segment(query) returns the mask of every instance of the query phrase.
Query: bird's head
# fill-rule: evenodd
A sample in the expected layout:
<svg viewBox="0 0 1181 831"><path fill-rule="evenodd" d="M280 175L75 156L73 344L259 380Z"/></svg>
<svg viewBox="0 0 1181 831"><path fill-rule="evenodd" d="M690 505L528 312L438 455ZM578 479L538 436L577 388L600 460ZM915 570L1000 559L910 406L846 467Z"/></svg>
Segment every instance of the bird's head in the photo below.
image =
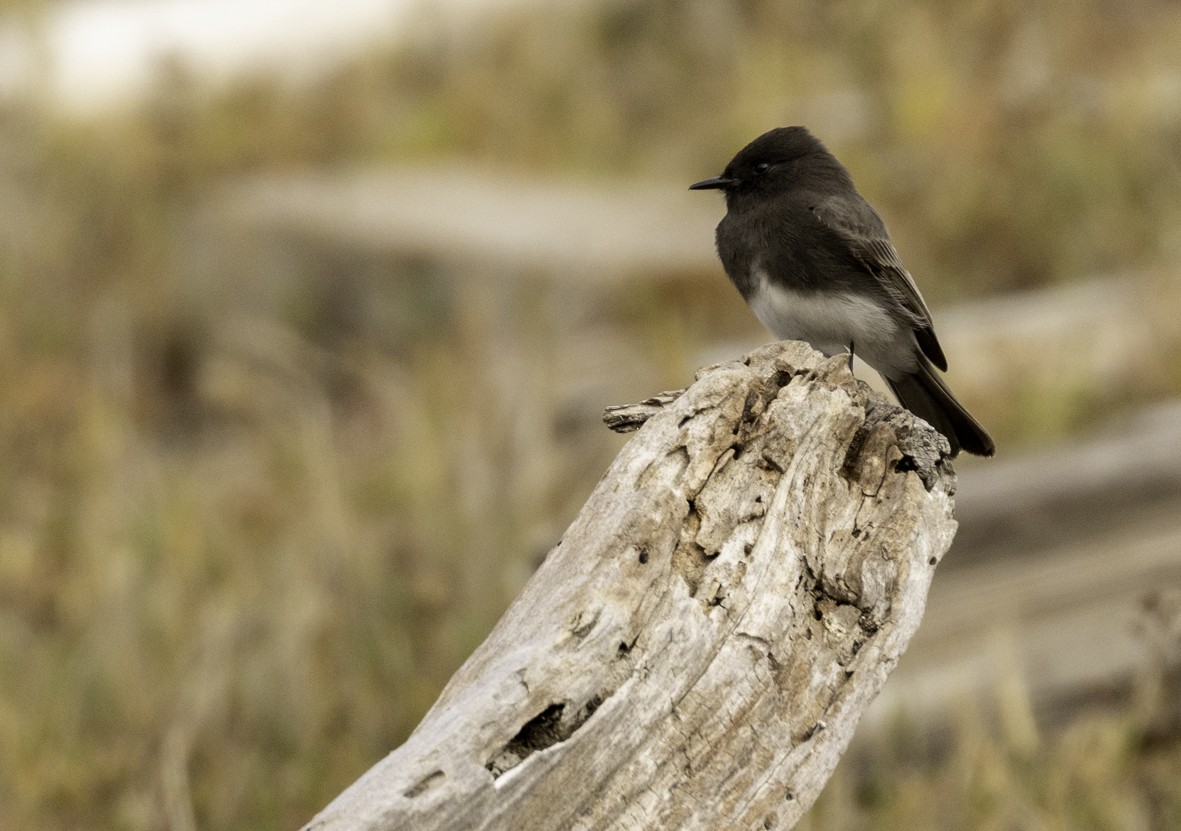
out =
<svg viewBox="0 0 1181 831"><path fill-rule="evenodd" d="M724 191L728 206L733 207L736 202L752 197L773 195L805 184L811 171L817 169L832 169L833 164L844 175L844 170L818 139L802 126L793 126L773 129L761 135L737 153L720 176L693 183L690 190L718 189Z"/></svg>

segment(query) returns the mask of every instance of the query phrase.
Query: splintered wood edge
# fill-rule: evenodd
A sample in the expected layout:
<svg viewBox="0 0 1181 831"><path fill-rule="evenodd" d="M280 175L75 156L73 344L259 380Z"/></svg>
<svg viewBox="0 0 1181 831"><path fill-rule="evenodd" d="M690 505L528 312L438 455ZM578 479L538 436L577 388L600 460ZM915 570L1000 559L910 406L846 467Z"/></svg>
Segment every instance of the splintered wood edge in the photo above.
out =
<svg viewBox="0 0 1181 831"><path fill-rule="evenodd" d="M606 425L613 431L622 433L631 432L639 429L650 418L665 408L683 394L686 389L659 393L635 404L629 405L614 405L606 408L602 418Z"/></svg>

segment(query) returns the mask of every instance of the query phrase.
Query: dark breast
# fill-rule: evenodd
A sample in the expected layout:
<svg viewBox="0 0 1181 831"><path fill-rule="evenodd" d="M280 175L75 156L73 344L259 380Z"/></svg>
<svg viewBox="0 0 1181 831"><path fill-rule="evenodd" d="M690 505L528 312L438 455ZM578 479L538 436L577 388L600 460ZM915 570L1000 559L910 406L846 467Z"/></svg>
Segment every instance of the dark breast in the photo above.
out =
<svg viewBox="0 0 1181 831"><path fill-rule="evenodd" d="M835 277L838 282L864 276L851 273L860 270L846 249L839 241L831 239L806 206L771 201L739 212L729 211L716 228L716 241L719 257L728 275L745 298L755 289L753 273L756 268L764 269L773 280L781 281L799 292L831 285Z"/></svg>
<svg viewBox="0 0 1181 831"><path fill-rule="evenodd" d="M746 228L742 227L732 213L727 213L719 223L716 229L716 244L719 257L728 276L744 297L748 297L753 290L752 267L755 257L756 245L752 243L751 235Z"/></svg>

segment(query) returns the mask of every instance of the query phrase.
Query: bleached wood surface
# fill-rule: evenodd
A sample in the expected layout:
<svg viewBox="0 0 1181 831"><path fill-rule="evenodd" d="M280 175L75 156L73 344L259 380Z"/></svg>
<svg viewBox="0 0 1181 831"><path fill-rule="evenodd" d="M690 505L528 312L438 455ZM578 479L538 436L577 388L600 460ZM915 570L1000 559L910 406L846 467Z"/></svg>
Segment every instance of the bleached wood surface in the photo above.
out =
<svg viewBox="0 0 1181 831"><path fill-rule="evenodd" d="M815 800L852 735L857 720L879 690L919 624L932 574L955 533L951 499L956 479L943 459L944 439L852 378L842 358L826 359L799 342L763 346L744 360L704 369L688 391L639 409L644 425L617 458L569 529L481 647L462 666L410 738L325 808L305 829L740 829L789 828Z"/></svg>

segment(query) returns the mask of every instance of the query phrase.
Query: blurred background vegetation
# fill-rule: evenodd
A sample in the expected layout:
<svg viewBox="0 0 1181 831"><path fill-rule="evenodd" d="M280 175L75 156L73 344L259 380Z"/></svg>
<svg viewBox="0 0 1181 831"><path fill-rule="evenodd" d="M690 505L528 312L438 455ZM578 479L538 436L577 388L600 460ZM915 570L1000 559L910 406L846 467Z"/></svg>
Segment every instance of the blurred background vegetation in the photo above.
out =
<svg viewBox="0 0 1181 831"><path fill-rule="evenodd" d="M443 291L420 259L384 271L314 240L286 239L290 272L227 247L213 255L198 218L243 176L342 171L359 165L456 164L591 183L653 181L675 188L717 172L739 146L772 125L809 123L845 162L884 217L934 307L1108 274L1133 275L1157 301L1165 334L1175 328L1181 229L1181 6L1166 0L1090 0L1069 4L915 1L826 3L600 0L562 8L510 7L467 28L428 10L399 45L369 50L314 81L294 84L261 75L211 89L180 61L163 62L151 96L83 118L64 113L34 89L0 103L0 828L295 828L407 735L453 671L484 635L593 487L621 441L593 427L601 407L684 385L713 343L763 338L718 269L661 283L634 279L582 312L611 340L635 344L618 383L566 396L594 342L574 342L542 274L483 289ZM1181 828L1181 738L1150 732L1160 706L1144 702L1044 731L996 724L970 705L938 740L909 729L855 751L807 822L807 828ZM1148 369L1126 385L1095 377L1030 411L994 395L975 398L1006 454L1099 422L1117 410L1181 393L1181 341L1161 339ZM36 20L46 4L7 1L0 12ZM210 260L234 265L212 281Z"/></svg>

